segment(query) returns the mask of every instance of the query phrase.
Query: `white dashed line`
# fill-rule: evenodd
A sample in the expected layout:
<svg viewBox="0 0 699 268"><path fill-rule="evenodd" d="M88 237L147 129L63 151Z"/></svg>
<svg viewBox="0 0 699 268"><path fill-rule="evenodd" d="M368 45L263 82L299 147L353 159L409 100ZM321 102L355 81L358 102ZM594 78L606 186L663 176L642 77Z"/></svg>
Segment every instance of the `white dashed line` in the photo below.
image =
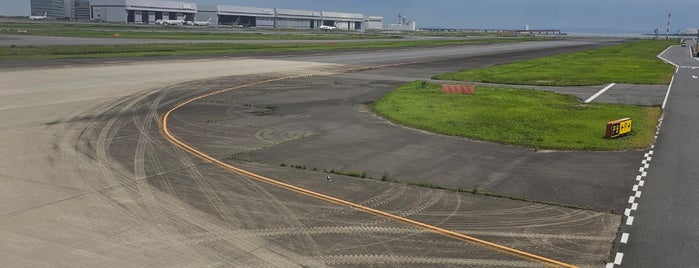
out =
<svg viewBox="0 0 699 268"><path fill-rule="evenodd" d="M621 265L623 257L624 254L620 252L618 252L615 257L614 264L617 265Z"/></svg>
<svg viewBox="0 0 699 268"><path fill-rule="evenodd" d="M664 115L661 115L656 130L653 143L650 146L650 150L644 154L644 157L639 168L639 173L636 177L637 184L633 185L632 189L634 194L629 197L628 202L631 206L625 209L624 214L626 218L625 224L628 226L633 226L634 216L631 216L632 212L638 209L637 199L641 197L642 192L638 189L644 186L645 180L644 180L647 176L647 169L649 169L651 160L654 153L655 143L657 141L663 121ZM617 251L613 262L605 264L607 268L614 268L615 265L621 265L624 255L621 251ZM668 87L662 106L663 110L665 108L675 77L673 76L669 86ZM680 67L677 65L663 58L662 55L672 47L668 47L665 51L658 55L659 58L675 66L675 73L677 73ZM630 234L626 232L622 233L619 243L623 244L627 244Z"/></svg>
<svg viewBox="0 0 699 268"><path fill-rule="evenodd" d="M629 234L630 233L623 233L620 242L626 244L628 242Z"/></svg>

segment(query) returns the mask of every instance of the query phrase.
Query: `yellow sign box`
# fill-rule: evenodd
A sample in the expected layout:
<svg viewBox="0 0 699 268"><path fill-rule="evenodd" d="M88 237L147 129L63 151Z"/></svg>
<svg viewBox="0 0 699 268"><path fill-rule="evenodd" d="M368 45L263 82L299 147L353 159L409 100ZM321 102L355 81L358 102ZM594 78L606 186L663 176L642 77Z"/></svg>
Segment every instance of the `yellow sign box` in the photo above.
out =
<svg viewBox="0 0 699 268"><path fill-rule="evenodd" d="M629 133L632 129L632 119L630 118L623 118L625 119L621 119L613 121L607 123L606 129L606 133L605 137L610 138L615 138Z"/></svg>

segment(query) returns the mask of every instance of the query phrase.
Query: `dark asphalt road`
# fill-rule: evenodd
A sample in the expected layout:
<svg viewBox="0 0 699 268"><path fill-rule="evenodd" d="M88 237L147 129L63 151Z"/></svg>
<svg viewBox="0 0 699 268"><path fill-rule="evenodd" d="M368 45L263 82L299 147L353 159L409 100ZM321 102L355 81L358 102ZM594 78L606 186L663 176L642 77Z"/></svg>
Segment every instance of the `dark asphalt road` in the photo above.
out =
<svg viewBox="0 0 699 268"><path fill-rule="evenodd" d="M637 204L637 211L632 211L629 216L634 219L622 227L622 232L627 234L628 242L620 244L616 259L621 262L621 267L699 267L699 183L699 153L699 104L699 61L690 58L686 48L675 46L664 53L663 57L679 66L665 107L664 118L646 177L643 184L638 186L641 196L633 201Z"/></svg>

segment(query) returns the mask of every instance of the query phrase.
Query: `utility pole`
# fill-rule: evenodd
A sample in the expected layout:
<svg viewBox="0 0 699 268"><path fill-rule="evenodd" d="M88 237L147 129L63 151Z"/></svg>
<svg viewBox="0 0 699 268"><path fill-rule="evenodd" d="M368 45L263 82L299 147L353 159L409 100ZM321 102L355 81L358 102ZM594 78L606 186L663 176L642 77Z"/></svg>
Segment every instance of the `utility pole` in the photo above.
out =
<svg viewBox="0 0 699 268"><path fill-rule="evenodd" d="M669 33L670 23L671 17L671 13L668 13L667 27L666 30L666 40L669 40Z"/></svg>

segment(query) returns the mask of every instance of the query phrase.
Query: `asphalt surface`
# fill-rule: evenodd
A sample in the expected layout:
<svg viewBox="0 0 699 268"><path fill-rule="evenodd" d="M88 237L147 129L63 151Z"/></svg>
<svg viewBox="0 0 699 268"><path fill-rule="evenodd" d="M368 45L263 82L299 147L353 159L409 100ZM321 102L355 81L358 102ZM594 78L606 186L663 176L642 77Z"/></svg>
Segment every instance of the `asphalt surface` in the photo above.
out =
<svg viewBox="0 0 699 268"><path fill-rule="evenodd" d="M622 267L699 267L699 210L699 198L697 194L699 187L697 177L699 173L698 160L699 142L697 138L699 127L696 123L699 119L699 94L696 89L699 84L699 61L689 57L688 47L674 46L661 56L679 66L664 110L664 119L647 170L647 177L641 177L632 195L641 195L632 202L637 205L626 218L633 218L621 229L627 236L627 242L619 245L616 255Z"/></svg>
<svg viewBox="0 0 699 268"><path fill-rule="evenodd" d="M93 267L98 266L247 266L251 267L338 266L419 266L442 267L465 266L530 267L538 264L278 188L223 170L188 154L161 138L157 122L162 113L184 99L211 91L291 75L324 74L243 88L192 103L175 111L169 123L174 134L200 150L265 176L399 215L577 265L593 267L609 262L611 245L621 221L620 215L606 212L620 210L620 193L627 194L643 152L582 153L570 152L545 152L436 135L394 125L369 113L365 105L408 79L426 79L435 73L537 57L603 45L595 42L557 41L553 42L316 54L246 58L80 63L76 66L0 69L3 87L0 91L0 156L0 265L7 266ZM596 208L589 210L448 191L383 181L379 177L450 187L469 187L532 200ZM374 179L324 173L323 169L363 173ZM615 180L603 172L614 172Z"/></svg>
<svg viewBox="0 0 699 268"><path fill-rule="evenodd" d="M78 37L44 36L22 35L14 35L0 34L0 47L19 46L59 46L82 45L128 45L151 44L182 44L205 43L219 43L242 44L264 44L299 43L329 43L378 42L382 42L389 41L394 42L423 40L428 38L374 39L337 39L315 40L188 40L166 39L145 39L123 38L100 38ZM171 34L177 34L177 31Z"/></svg>

